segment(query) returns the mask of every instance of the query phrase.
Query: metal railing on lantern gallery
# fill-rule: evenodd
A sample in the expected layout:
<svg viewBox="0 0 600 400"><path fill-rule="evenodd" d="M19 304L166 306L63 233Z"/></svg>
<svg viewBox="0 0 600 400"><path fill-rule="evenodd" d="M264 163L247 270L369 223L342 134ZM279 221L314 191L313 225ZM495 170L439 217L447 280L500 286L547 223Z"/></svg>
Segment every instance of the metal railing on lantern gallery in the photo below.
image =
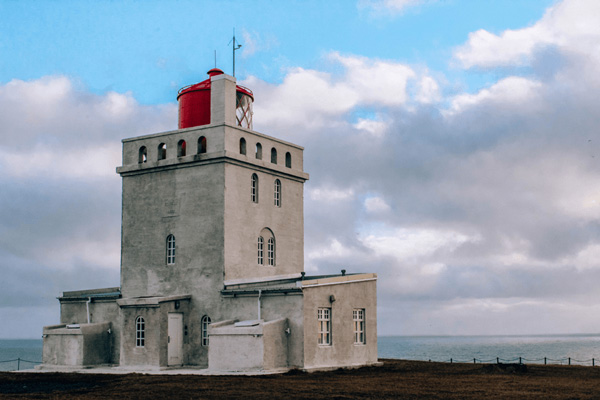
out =
<svg viewBox="0 0 600 400"><path fill-rule="evenodd" d="M30 369L37 365L43 363L40 361L33 361L27 360L20 358L15 359L7 360L0 360L0 371L18 371L24 369ZM8 363L12 363L12 365L7 365Z"/></svg>
<svg viewBox="0 0 600 400"><path fill-rule="evenodd" d="M557 359L552 359L547 357L535 359L529 359L521 357L516 357L512 359L505 359L497 357L496 358L487 360L474 358L470 359L458 359L452 358L440 361L429 359L429 362L435 361L440 362L458 363L489 364L495 363L499 364L504 363L516 363L521 364L528 363L548 365L571 365L592 366L596 366L597 362L595 358L584 360L579 360L569 357Z"/></svg>

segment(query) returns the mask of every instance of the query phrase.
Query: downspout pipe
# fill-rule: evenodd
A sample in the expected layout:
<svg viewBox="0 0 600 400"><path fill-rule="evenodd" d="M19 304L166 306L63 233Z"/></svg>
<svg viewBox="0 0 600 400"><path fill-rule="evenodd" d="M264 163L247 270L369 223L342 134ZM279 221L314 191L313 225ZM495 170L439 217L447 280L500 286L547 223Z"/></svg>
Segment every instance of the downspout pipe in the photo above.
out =
<svg viewBox="0 0 600 400"><path fill-rule="evenodd" d="M262 291L260 288L258 291L258 320L262 319L261 318L261 299Z"/></svg>
<svg viewBox="0 0 600 400"><path fill-rule="evenodd" d="M90 324L90 309L91 297L88 297L88 301L86 302L87 318L87 323Z"/></svg>

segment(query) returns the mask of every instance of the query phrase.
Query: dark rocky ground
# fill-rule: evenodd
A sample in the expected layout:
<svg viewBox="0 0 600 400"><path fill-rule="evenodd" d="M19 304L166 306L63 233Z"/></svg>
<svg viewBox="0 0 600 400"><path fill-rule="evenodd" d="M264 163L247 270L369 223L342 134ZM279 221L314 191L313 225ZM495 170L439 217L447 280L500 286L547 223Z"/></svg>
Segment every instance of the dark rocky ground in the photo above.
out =
<svg viewBox="0 0 600 400"><path fill-rule="evenodd" d="M353 399L357 398L372 399L390 398L415 399L600 399L600 367L526 365L456 364L393 360L382 360L385 364L381 367L367 367L359 369L309 373L294 371L280 375L250 376L147 375L135 374L122 375L57 373L0 373L0 399L201 399L205 398L234 399L250 398L255 399Z"/></svg>

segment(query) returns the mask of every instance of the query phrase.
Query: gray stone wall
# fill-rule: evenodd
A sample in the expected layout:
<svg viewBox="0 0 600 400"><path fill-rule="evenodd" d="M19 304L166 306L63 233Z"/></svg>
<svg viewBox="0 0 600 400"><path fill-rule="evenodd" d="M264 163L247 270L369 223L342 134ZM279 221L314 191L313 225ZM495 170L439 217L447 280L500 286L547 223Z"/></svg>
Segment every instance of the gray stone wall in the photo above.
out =
<svg viewBox="0 0 600 400"><path fill-rule="evenodd" d="M120 349L120 326L117 322L119 319L119 308L115 300L109 300L95 299L89 304L90 312L90 323L102 323L106 322L111 323L110 327L111 333L108 338L108 350L110 355L107 362L115 364L119 362L120 357L119 353ZM62 301L60 304L60 319L62 324L87 324L87 311L86 300L72 301Z"/></svg>
<svg viewBox="0 0 600 400"><path fill-rule="evenodd" d="M377 324L376 281L366 281L304 288L304 327L305 337L304 352L305 368L333 367L372 364L377 362ZM318 330L317 311L319 307L331 308L331 325L332 345L318 345ZM366 344L354 345L353 309L364 309L366 318ZM333 294L335 302L329 301Z"/></svg>

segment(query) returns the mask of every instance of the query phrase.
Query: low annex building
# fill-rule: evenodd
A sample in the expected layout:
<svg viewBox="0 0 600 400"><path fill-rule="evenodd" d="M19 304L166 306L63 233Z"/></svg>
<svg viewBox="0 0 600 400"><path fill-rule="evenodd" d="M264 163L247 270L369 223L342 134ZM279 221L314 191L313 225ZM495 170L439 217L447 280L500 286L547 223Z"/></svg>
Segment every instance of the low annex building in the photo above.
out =
<svg viewBox="0 0 600 400"><path fill-rule="evenodd" d="M303 147L252 130L253 93L220 70L212 69L206 81L182 89L179 93L179 130L123 139L123 164L116 169L122 178L121 287L64 292L60 298L60 325L44 327L43 368L72 368L108 365L137 370L187 366L221 371L274 370L285 368L311 369L372 364L377 362L376 274L370 273L317 276L305 276L304 267L303 184L310 177L303 171Z"/></svg>

